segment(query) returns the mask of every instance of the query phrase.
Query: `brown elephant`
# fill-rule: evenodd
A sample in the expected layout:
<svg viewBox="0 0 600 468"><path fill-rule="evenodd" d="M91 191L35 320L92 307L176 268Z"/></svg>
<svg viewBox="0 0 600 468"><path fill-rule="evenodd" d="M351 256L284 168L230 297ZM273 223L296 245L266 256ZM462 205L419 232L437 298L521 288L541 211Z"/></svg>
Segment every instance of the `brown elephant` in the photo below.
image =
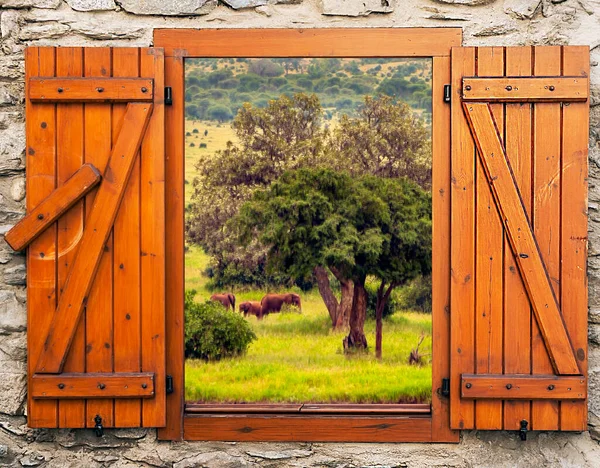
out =
<svg viewBox="0 0 600 468"><path fill-rule="evenodd" d="M224 307L228 309L231 307L232 310L235 311L235 296L231 293L223 293L219 294L213 294L209 300L221 303Z"/></svg>
<svg viewBox="0 0 600 468"><path fill-rule="evenodd" d="M239 308L240 312L243 312L245 318L248 314L253 315L259 318L262 318L261 311L261 303L257 301L249 301L240 303Z"/></svg>
<svg viewBox="0 0 600 468"><path fill-rule="evenodd" d="M297 307L301 310L301 299L299 295L294 293L286 293L284 294L268 294L263 297L261 301L261 317L270 313L275 313L280 312L284 303L293 305Z"/></svg>

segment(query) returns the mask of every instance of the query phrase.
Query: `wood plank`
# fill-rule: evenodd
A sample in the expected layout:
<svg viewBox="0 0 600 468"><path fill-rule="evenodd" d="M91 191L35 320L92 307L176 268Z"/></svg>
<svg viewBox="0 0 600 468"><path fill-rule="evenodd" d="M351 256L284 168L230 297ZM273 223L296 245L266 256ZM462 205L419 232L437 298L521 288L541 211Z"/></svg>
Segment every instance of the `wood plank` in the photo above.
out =
<svg viewBox="0 0 600 468"><path fill-rule="evenodd" d="M587 395L587 382L584 376L528 375L519 375L511 374L499 375L495 374L487 375L464 374L462 378L461 391L461 398L484 399L549 399L553 400L560 399L585 399Z"/></svg>
<svg viewBox="0 0 600 468"><path fill-rule="evenodd" d="M459 432L449 429L450 414L450 399L441 393L442 379L450 377L450 189L451 133L450 128L451 108L443 99L444 85L451 82L450 57L437 57L433 59L432 78L432 213L433 217L432 230L433 241L432 264L432 379L433 384L431 409L432 415L432 440L440 442L459 442Z"/></svg>
<svg viewBox="0 0 600 468"><path fill-rule="evenodd" d="M156 398L142 401L142 422L144 427L164 427L166 422L166 353L165 330L166 326L165 297L165 194L164 190L165 174L164 67L164 57L162 49L140 49L140 74L154 76L156 87L154 110L148 125L148 131L141 145L141 198L142 202L140 215L141 223L140 231L141 237L141 309L143 314L141 325L141 338L142 342L141 357L142 371L156 373Z"/></svg>
<svg viewBox="0 0 600 468"><path fill-rule="evenodd" d="M165 48L167 56L177 55L177 51L185 51L186 56L213 57L341 57L345 58L374 56L381 57L424 57L449 56L452 47L459 47L462 42L462 28L378 28L374 29L354 28L328 28L324 29L212 29L195 30L187 29L154 29L154 46Z"/></svg>
<svg viewBox="0 0 600 468"><path fill-rule="evenodd" d="M452 217L451 224L451 382L450 398L451 408L451 429L472 429L474 425L474 401L460 401L460 375L464 373L473 373L475 369L475 350L473 340L475 329L474 309L475 305L475 188L475 148L468 125L461 110L460 92L454 92L452 98L452 137L451 200ZM475 48L453 48L452 53L452 89L460 90L462 76L475 74Z"/></svg>
<svg viewBox="0 0 600 468"><path fill-rule="evenodd" d="M58 398L62 399L101 398L152 398L155 392L154 383L154 374L149 373L64 373L57 375L34 374L32 380L32 386L30 390L34 399L47 399Z"/></svg>
<svg viewBox="0 0 600 468"><path fill-rule="evenodd" d="M34 77L30 79L28 94L29 99L35 102L117 102L140 101L153 101L154 85L153 80L148 78L114 78L110 77L102 78L95 77L75 78L40 78Z"/></svg>
<svg viewBox="0 0 600 468"><path fill-rule="evenodd" d="M568 335L563 324L559 308L543 261L508 163L500 137L497 132L489 105L484 103L465 103L464 108L485 169L486 175L491 186L505 225L506 231L527 289L542 335L556 372L561 375L578 375L578 369Z"/></svg>
<svg viewBox="0 0 600 468"><path fill-rule="evenodd" d="M101 260L103 248L108 238L133 165L133 161L138 150L152 110L152 104L130 103L123 124L118 141L113 150L91 212L75 259L61 298L54 316L37 365L37 373L58 373L62 371L66 353L74 334L76 324L87 301L87 297L96 271Z"/></svg>
<svg viewBox="0 0 600 468"><path fill-rule="evenodd" d="M301 415L226 415L192 415L184 417L184 440L231 441L261 441L346 442L431 442L431 418L426 416L401 417L383 416L324 416L317 418L313 416Z"/></svg>
<svg viewBox="0 0 600 468"><path fill-rule="evenodd" d="M93 165L85 164L65 182L61 181L62 185L55 190L20 221L5 235L5 240L14 250L19 251L23 250L45 230L74 205L93 188L100 183L101 175ZM57 141L64 141L62 138Z"/></svg>
<svg viewBox="0 0 600 468"><path fill-rule="evenodd" d="M58 188L54 193L67 186L79 172L91 166L98 177L98 183L101 177L98 170L90 165L81 166L84 161L84 113L83 104L71 103L56 105L57 131L57 182ZM58 221L57 244L58 253L57 268L58 300L60 297L83 230L84 216L84 201L79 201ZM57 76L83 76L83 48L60 47L56 49L57 67ZM85 428L85 400L58 401L58 415L59 427L74 428ZM85 372L85 322L83 318L78 324L72 344L65 363L65 372Z"/></svg>
<svg viewBox="0 0 600 468"><path fill-rule="evenodd" d="M477 374L502 373L503 365L502 357L503 341L503 261L504 236L503 229L492 193L484 173L482 162L478 159L476 163L476 241L475 250L476 254L475 303L475 370ZM475 425L477 429L498 430L502 429L502 401L478 401L475 405ZM500 47L484 47L477 50L478 75L491 76L502 76L504 72L504 49ZM502 132L504 125L504 111L503 104L494 104L492 110L498 127Z"/></svg>
<svg viewBox="0 0 600 468"><path fill-rule="evenodd" d="M505 235L504 263L504 372L511 374L528 374L531 370L531 322L532 316L529 300L508 240ZM532 194L532 122L532 105L527 103L508 104L505 111L505 144L507 157L512 169L527 215L531 217ZM532 47L507 47L505 52L506 74L513 76L522 75L529 76L532 72ZM509 430L519 430L521 420L531 421L529 401L505 400L504 405L504 415L503 428Z"/></svg>
<svg viewBox="0 0 600 468"><path fill-rule="evenodd" d="M427 415L431 414L431 406L428 404L303 404L299 411L303 414L394 414L417 415L415 414Z"/></svg>
<svg viewBox="0 0 600 468"><path fill-rule="evenodd" d="M462 97L464 101L517 102L549 102L572 101L587 101L589 92L589 83L587 77L579 76L561 77L557 76L543 77L520 77L482 78L481 75L492 76L480 72L478 77L464 77L462 84Z"/></svg>
<svg viewBox="0 0 600 468"><path fill-rule="evenodd" d="M563 140L562 144L561 253L561 309L577 358L580 369L587 377L588 359L587 345L588 341L587 311L588 301L587 276L587 229L588 225L587 194L589 113L588 103L568 103L563 106L562 130ZM561 430L587 431L587 401L562 401L560 411ZM564 46L563 51L563 73L584 76L589 75L589 47Z"/></svg>
<svg viewBox="0 0 600 468"><path fill-rule="evenodd" d="M113 280L112 258L113 252L112 234L105 245L103 254L89 294L89 298L85 311L86 341L86 372L113 372ZM103 103L86 103L85 108L85 161L93 163L104 174L111 152L111 141L112 125L111 106ZM112 69L111 48L85 48L84 53L84 76L108 78ZM86 427L95 427L95 415L101 416L104 426L111 428L114 424L114 404L112 399L90 400L86 402ZM85 199L86 228L97 191L93 190Z"/></svg>
<svg viewBox="0 0 600 468"><path fill-rule="evenodd" d="M165 62L165 83L173 87L173 105L165 107L166 128L165 137L165 210L166 224L170 228L165 232L166 290L165 294L166 320L166 373L172 376L174 384L174 392L166 396L166 410L167 416L166 427L158 429L158 438L162 440L181 440L183 435L184 385L184 278L184 220L184 137L185 133L184 108L185 87L184 82L184 59L180 57L166 57Z"/></svg>
<svg viewBox="0 0 600 468"><path fill-rule="evenodd" d="M535 235L540 237L542 259L548 263L548 273L553 279L553 291L559 292L560 220L560 191L560 168L558 160L560 153L560 104L539 103L534 106L533 119L533 158L532 195L533 199L532 220ZM532 405L531 423L530 427L535 430L559 430L559 402L546 401L542 402L534 401ZM552 374L553 369L547 348L544 344L537 320L533 319L531 332L532 374ZM534 75L561 75L561 47L534 47ZM548 132L550 128L556 128L558 131ZM558 180L553 179L558 173Z"/></svg>
<svg viewBox="0 0 600 468"><path fill-rule="evenodd" d="M113 264L114 279L113 290L114 297L113 310L113 324L114 368L115 372L141 372L141 315L140 240L140 156L138 151L134 164L113 228L114 243ZM138 48L113 48L112 77L127 76L139 76L139 65L140 57ZM141 427L141 400L115 400L115 427ZM113 144L116 144L126 110L126 104L114 104L112 108L112 128Z"/></svg>
<svg viewBox="0 0 600 468"><path fill-rule="evenodd" d="M30 384L37 360L43 348L43 341L52 319L51 313L56 307L56 226L53 225L32 242L27 252L27 313L28 323L37 325L29 327L27 335L28 357L28 383ZM56 132L55 106L51 104L34 104L27 98L26 103L26 156L27 176L26 180L27 196L26 203L29 212L55 190L56 164L56 148L55 144ZM55 76L55 49L51 47L32 47L26 49L26 76ZM28 425L33 428L40 427L48 428L57 427L57 415L58 405L56 401L38 401L28 398Z"/></svg>

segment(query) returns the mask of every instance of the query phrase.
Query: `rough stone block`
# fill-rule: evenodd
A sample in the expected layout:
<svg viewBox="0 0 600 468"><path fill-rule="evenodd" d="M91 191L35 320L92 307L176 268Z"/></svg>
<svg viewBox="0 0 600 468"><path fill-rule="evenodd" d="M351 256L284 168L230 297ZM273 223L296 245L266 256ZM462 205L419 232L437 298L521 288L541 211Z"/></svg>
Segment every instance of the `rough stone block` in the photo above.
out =
<svg viewBox="0 0 600 468"><path fill-rule="evenodd" d="M389 13L393 12L393 0L322 0L322 14L326 15L347 16L353 17L366 16L372 13Z"/></svg>
<svg viewBox="0 0 600 468"><path fill-rule="evenodd" d="M161 0L147 0L143 1L135 0L122 0L118 3L126 12L142 15L180 16L197 15L204 15L210 12L216 6L216 2L209 0L173 0L169 1Z"/></svg>
<svg viewBox="0 0 600 468"><path fill-rule="evenodd" d="M35 8L56 9L60 4L62 0L3 0L0 4L0 8Z"/></svg>
<svg viewBox="0 0 600 468"><path fill-rule="evenodd" d="M8 290L0 290L0 333L5 332L18 332L26 330L26 311L24 306L18 302L14 291Z"/></svg>
<svg viewBox="0 0 600 468"><path fill-rule="evenodd" d="M4 281L6 284L18 286L24 286L26 283L26 266L23 264L19 265L16 265L12 267L8 268L4 271Z"/></svg>
<svg viewBox="0 0 600 468"><path fill-rule="evenodd" d="M116 10L116 5L114 0L66 0L69 5L73 10L80 11L99 11Z"/></svg>
<svg viewBox="0 0 600 468"><path fill-rule="evenodd" d="M541 0L504 0L504 11L508 14L518 19L531 19L535 14L541 6L542 2Z"/></svg>
<svg viewBox="0 0 600 468"><path fill-rule="evenodd" d="M26 391L26 385L27 379L25 373L8 373L0 372L0 401L2 402L0 405L0 413L12 415L22 414L25 401Z"/></svg>

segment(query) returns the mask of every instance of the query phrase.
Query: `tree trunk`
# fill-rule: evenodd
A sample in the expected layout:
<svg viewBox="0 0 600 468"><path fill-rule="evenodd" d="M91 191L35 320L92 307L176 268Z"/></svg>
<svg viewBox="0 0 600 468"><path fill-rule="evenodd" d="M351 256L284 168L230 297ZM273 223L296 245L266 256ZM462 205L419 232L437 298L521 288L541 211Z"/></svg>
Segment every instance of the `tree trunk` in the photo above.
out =
<svg viewBox="0 0 600 468"><path fill-rule="evenodd" d="M382 320L383 312L386 303L392 291L397 284L393 281L385 291L385 281L382 280L379 289L378 287L376 306L376 358L381 360L382 356Z"/></svg>
<svg viewBox="0 0 600 468"><path fill-rule="evenodd" d="M332 329L337 330L343 329L348 326L353 293L353 281L345 279L339 275L339 272L332 267L332 271L340 283L341 289L341 299L339 303L331 288L328 273L324 267L318 266L314 268L314 272L320 294L328 310L332 324Z"/></svg>
<svg viewBox="0 0 600 468"><path fill-rule="evenodd" d="M344 347L345 351L354 350L363 350L367 349L367 340L364 331L364 325L366 317L367 293L364 285L365 281L363 278L362 280L354 282L354 287L353 300L349 323L350 327L349 335L344 340Z"/></svg>

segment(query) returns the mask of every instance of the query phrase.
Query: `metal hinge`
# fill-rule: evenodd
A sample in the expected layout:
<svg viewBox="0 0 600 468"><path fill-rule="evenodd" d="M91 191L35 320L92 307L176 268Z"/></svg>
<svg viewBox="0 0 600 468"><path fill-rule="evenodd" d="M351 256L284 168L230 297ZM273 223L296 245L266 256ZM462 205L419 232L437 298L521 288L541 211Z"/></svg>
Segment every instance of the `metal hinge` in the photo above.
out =
<svg viewBox="0 0 600 468"><path fill-rule="evenodd" d="M527 437L527 433L528 431L527 427L528 425L528 421L526 420L521 420L520 423L520 427L519 434L522 441L526 441Z"/></svg>
<svg viewBox="0 0 600 468"><path fill-rule="evenodd" d="M174 392L173 378L171 375L167 375L166 378L166 394L170 394Z"/></svg>
<svg viewBox="0 0 600 468"><path fill-rule="evenodd" d="M172 87L165 87L164 92L164 104L167 105L171 105L173 104L172 95Z"/></svg>
<svg viewBox="0 0 600 468"><path fill-rule="evenodd" d="M443 378L442 380L441 395L445 397L449 397L450 395L450 379L448 378Z"/></svg>
<svg viewBox="0 0 600 468"><path fill-rule="evenodd" d="M449 84L445 84L447 85L444 85L443 95L443 99L445 103L450 103L451 101L451 85Z"/></svg>
<svg viewBox="0 0 600 468"><path fill-rule="evenodd" d="M95 424L94 429L95 433L97 437L102 437L104 433L103 431L104 429L102 423L102 418L100 415L96 415L94 419Z"/></svg>

